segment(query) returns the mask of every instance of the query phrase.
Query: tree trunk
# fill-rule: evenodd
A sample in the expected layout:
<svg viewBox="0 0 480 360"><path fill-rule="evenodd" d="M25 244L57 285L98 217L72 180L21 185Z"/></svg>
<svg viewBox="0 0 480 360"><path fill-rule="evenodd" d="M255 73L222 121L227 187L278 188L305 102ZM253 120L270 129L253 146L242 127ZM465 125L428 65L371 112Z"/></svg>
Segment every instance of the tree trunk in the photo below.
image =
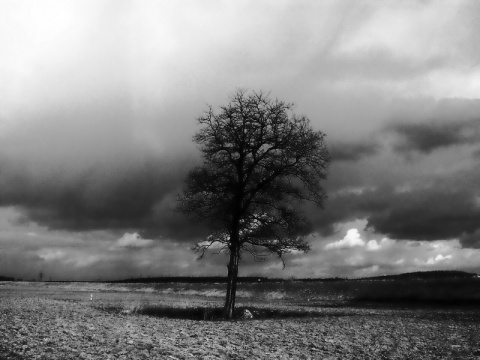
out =
<svg viewBox="0 0 480 360"><path fill-rule="evenodd" d="M230 234L230 243L229 247L230 253L230 258L228 266L227 292L224 310L224 317L228 319L232 319L234 314L237 283L238 270L238 266L240 255L240 229L241 207L243 195L243 191L240 191L235 198L234 214L231 225ZM243 177L239 169L238 179L242 179Z"/></svg>
<svg viewBox="0 0 480 360"><path fill-rule="evenodd" d="M227 290L226 299L224 309L224 317L228 319L232 319L234 314L236 293L238 272L239 252L239 247L235 244L231 246L230 255L230 260L228 265L228 269Z"/></svg>

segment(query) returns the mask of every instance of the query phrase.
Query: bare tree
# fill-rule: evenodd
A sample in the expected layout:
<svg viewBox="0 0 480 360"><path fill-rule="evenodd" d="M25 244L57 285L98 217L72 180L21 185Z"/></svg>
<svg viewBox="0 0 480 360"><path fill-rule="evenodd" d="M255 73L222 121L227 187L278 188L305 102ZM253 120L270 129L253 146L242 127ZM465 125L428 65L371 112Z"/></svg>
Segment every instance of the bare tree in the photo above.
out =
<svg viewBox="0 0 480 360"><path fill-rule="evenodd" d="M235 304L239 261L243 252L250 253L256 261L264 261L272 254L276 254L283 261L283 255L293 250L308 251L310 247L304 238L311 232L308 223L301 214L300 207L303 201L311 201L321 207L326 196L320 182L326 178L329 155L325 143L325 134L320 131L313 131L306 116L296 116L292 111L293 105L270 97L266 93L237 90L230 99L230 103L217 113L211 107L197 121L202 127L193 139L200 147L203 157L203 165L192 170L188 175L183 193L179 198L179 210L209 225L213 231L208 237L194 246L201 258L209 248L227 252L229 256L227 290L224 311L224 317L232 318Z"/></svg>

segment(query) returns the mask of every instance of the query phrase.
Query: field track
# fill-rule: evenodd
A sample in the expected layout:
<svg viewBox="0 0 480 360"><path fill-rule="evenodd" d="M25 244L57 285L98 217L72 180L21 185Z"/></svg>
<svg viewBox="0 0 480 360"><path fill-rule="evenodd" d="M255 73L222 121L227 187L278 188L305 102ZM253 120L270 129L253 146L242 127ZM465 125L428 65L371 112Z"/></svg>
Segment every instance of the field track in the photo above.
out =
<svg viewBox="0 0 480 360"><path fill-rule="evenodd" d="M311 317L259 320L219 321L203 321L163 318L141 315L134 311L146 305L192 306L197 305L211 306L221 303L221 298L213 296L171 294L113 288L108 291L104 288L96 289L94 285L43 285L32 283L0 283L0 359L7 359L480 359L480 310L473 308L412 308L332 306L312 306L308 308L315 316ZM301 308L294 304L280 301L278 306L295 310ZM255 298L240 299L241 305L255 305ZM271 300L268 307L276 307L276 300ZM263 300L257 306L267 306Z"/></svg>

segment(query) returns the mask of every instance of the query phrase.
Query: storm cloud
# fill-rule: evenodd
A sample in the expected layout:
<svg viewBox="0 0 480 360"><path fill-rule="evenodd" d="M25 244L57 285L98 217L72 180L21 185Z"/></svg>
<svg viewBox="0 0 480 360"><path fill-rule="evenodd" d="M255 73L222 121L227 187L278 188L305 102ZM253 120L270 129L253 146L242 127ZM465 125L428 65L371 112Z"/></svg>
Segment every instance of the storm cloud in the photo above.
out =
<svg viewBox="0 0 480 360"><path fill-rule="evenodd" d="M480 228L480 213L478 184L474 181L480 181L479 176L469 176L469 181L462 180L456 177L451 178L446 181L432 178L428 180L431 182L411 187L397 187L386 185L372 188L345 190L330 195L325 211L321 212L313 221L321 234L328 235L335 233L335 224L362 219L367 221L366 227L372 231L396 240L407 240L432 241L436 240L461 239L461 245L469 247L479 247L477 233Z"/></svg>
<svg viewBox="0 0 480 360"><path fill-rule="evenodd" d="M394 131L400 140L395 145L395 150L401 153L418 152L428 154L438 149L469 144L477 144L480 140L480 117L474 120L466 122L461 122L437 123L437 122L413 124L402 123L393 126L393 133Z"/></svg>
<svg viewBox="0 0 480 360"><path fill-rule="evenodd" d="M17 221L27 223L31 221L55 230L88 231L92 230L137 231L149 236L177 236L181 239L202 233L202 226L186 226L189 221L175 211L175 197L181 192L182 184L188 170L198 162L199 158L191 141L187 141L179 152L179 145L172 138L178 138L178 131L173 127L162 127L158 122L164 114L157 114L157 122L151 122L148 114L135 108L130 98L114 93L102 102L90 102L75 104L61 104L55 109L27 111L19 115L16 123L9 124L0 135L0 206L15 206L22 213ZM194 130L194 116L185 115ZM179 136L190 138L194 132ZM137 116L143 117L139 123Z"/></svg>
<svg viewBox="0 0 480 360"><path fill-rule="evenodd" d="M393 239L432 240L438 240L459 238L464 234L471 234L480 229L480 209L475 203L475 195L468 191L436 188L432 189L422 189L397 193L391 192L384 195L383 210L369 213L367 226L378 232L384 234Z"/></svg>
<svg viewBox="0 0 480 360"><path fill-rule="evenodd" d="M415 152L429 154L434 151L454 146L470 145L477 144L480 140L480 101L476 99L444 99L437 101L419 99L414 101L399 103L392 118L391 123L386 127L385 132L394 134L394 150L400 153L408 153Z"/></svg>

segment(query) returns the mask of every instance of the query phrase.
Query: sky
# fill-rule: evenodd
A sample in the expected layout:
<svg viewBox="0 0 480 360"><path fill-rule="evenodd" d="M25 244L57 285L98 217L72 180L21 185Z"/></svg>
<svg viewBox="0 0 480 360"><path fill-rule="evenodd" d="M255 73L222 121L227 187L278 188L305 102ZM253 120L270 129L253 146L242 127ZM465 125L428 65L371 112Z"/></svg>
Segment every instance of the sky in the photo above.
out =
<svg viewBox="0 0 480 360"><path fill-rule="evenodd" d="M358 277L432 270L460 270L480 273L480 48L478 44L480 3L473 1L355 1L273 0L151 1L101 0L71 1L0 0L0 275L28 279L66 280L103 280L145 276L201 276L226 274L227 256L210 254L198 262L190 247L205 236L205 229L174 210L187 172L202 161L192 137L199 129L195 120L210 106L224 106L237 88L271 92L271 96L295 104L295 112L309 117L312 127L325 133L332 160L324 187L329 195L324 208L304 207L315 231L309 237L311 252L287 254L285 270L278 258L257 264L246 255L240 265L240 275L280 277Z"/></svg>

